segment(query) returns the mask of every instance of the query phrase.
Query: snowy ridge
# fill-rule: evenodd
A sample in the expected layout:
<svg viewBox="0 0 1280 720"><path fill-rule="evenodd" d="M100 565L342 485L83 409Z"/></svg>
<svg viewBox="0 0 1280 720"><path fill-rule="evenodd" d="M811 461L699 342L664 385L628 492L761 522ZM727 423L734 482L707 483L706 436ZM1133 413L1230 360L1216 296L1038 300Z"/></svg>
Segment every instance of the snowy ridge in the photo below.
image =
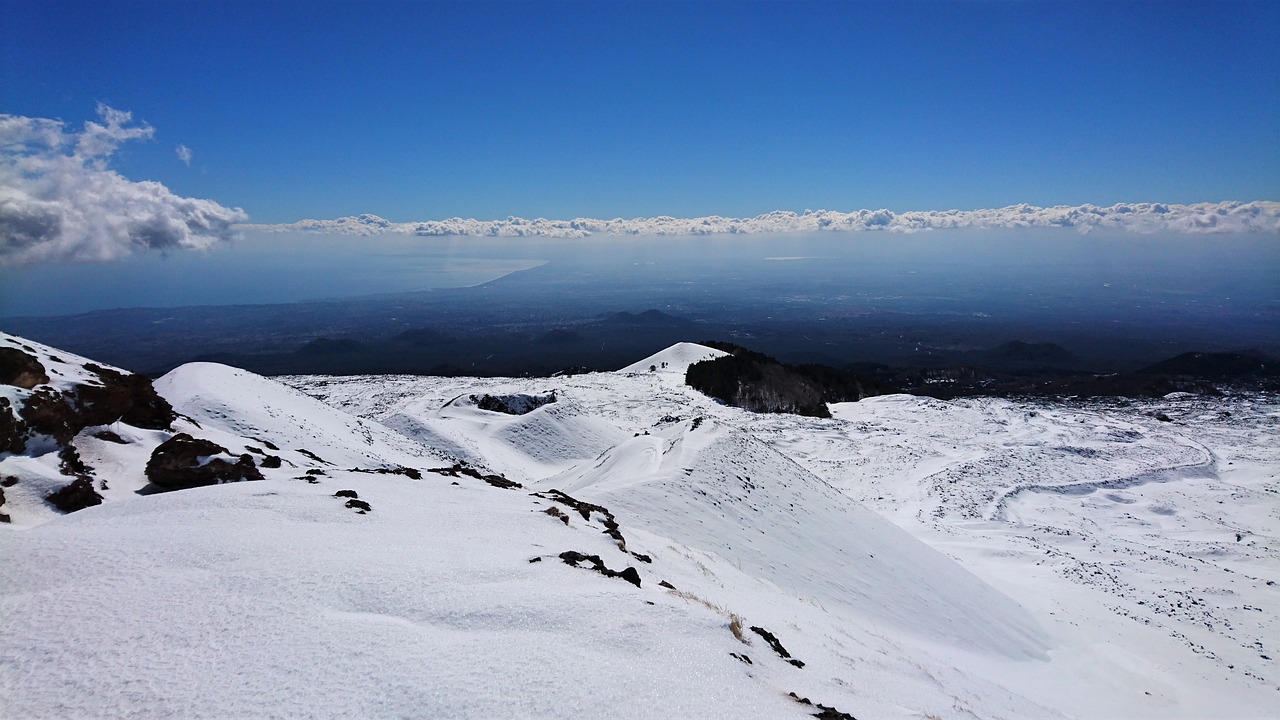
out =
<svg viewBox="0 0 1280 720"><path fill-rule="evenodd" d="M304 449L321 457L329 464L345 467L377 465L414 465L444 462L445 456L381 425L348 415L286 386L246 371L214 363L187 363L155 381L155 387L179 412L199 422L201 428L212 428L240 436L269 441L281 449Z"/></svg>
<svg viewBox="0 0 1280 720"><path fill-rule="evenodd" d="M623 368L615 372L626 374L656 372L666 374L678 374L682 379L689 365L727 355L724 351L693 343L682 342Z"/></svg>
<svg viewBox="0 0 1280 720"><path fill-rule="evenodd" d="M777 211L749 218L710 216L694 218L669 217L557 220L510 217L504 220L451 219L397 223L369 214L328 220L308 219L286 224L244 224L239 228L271 232L308 231L369 235L387 232L425 236L559 237L571 238L598 235L642 236L801 232L851 232L874 231L909 232L958 228L1002 228L1069 227L1083 231L1109 229L1143 233L1158 232L1206 233L1253 232L1280 233L1280 201L1226 201L1188 204L1152 203L1120 203L1106 207L1091 205L1041 207L1025 204L993 209L895 212L885 209L848 212L821 210L801 212Z"/></svg>
<svg viewBox="0 0 1280 720"><path fill-rule="evenodd" d="M753 576L818 602L830 612L845 611L954 645L1016 659L1047 659L1048 638L1022 608L962 569L959 565L864 508L762 443L714 421L682 421L619 445L587 468L575 469L538 483L620 510L650 531L698 549L720 555ZM950 621L964 616L964 624Z"/></svg>

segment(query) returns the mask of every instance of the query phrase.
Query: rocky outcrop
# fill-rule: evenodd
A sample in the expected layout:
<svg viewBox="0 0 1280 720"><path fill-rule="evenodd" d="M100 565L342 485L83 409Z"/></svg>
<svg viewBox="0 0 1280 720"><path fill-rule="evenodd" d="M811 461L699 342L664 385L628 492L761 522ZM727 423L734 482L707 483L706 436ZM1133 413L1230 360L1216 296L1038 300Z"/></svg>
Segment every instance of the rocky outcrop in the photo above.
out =
<svg viewBox="0 0 1280 720"><path fill-rule="evenodd" d="M142 375L126 374L89 363L83 367L97 374L102 382L101 386L86 385L80 386L76 399L76 409L85 420L85 426L108 424L118 420L140 428L164 430L169 429L176 416L170 404L156 393L150 379Z"/></svg>
<svg viewBox="0 0 1280 720"><path fill-rule="evenodd" d="M26 425L17 415L9 399L0 397L0 453L20 453L24 450L27 431Z"/></svg>
<svg viewBox="0 0 1280 720"><path fill-rule="evenodd" d="M232 482L264 479L249 453L242 454L233 462L219 456L229 456L229 450L209 440L193 437L186 433L179 433L155 448L147 464L145 474L150 482L166 490L174 490Z"/></svg>
<svg viewBox="0 0 1280 720"><path fill-rule="evenodd" d="M29 389L41 384L49 382L49 378L43 366L35 356L18 349L9 347L0 347L0 384L5 384L25 389Z"/></svg>
<svg viewBox="0 0 1280 720"><path fill-rule="evenodd" d="M542 406L557 402L556 392L552 392L542 395L515 394L505 395L471 395L470 398L479 409L513 415L524 415Z"/></svg>
<svg viewBox="0 0 1280 720"><path fill-rule="evenodd" d="M770 413L790 413L820 417L830 417L821 383L770 357L735 347L731 354L690 365L686 372L686 384L703 393L727 404L755 412Z"/></svg>
<svg viewBox="0 0 1280 720"><path fill-rule="evenodd" d="M82 384L61 392L47 385L34 387L34 391L19 407L14 408L6 401L0 401L0 451L19 453L25 449L26 439L33 434L50 436L61 446L66 446L83 428L120 422L147 429L169 429L175 416L171 405L156 393L149 379L143 376L126 374L87 362L83 367L98 376L101 384Z"/></svg>

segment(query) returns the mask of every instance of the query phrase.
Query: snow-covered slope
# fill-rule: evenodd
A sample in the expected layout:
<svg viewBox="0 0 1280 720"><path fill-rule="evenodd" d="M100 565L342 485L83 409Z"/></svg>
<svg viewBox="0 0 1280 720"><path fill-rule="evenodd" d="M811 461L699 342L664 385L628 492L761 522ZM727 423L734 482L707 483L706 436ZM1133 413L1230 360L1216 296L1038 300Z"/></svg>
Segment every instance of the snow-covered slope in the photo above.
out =
<svg viewBox="0 0 1280 720"><path fill-rule="evenodd" d="M554 401L522 414L511 414L481 408L477 400L489 392L499 396L512 388L492 383L459 394L442 405L435 400L411 400L381 419L385 425L426 446L440 448L478 467L486 467L521 482L556 473L576 463L596 456L626 437L623 431L608 421L585 412L572 393L557 393Z"/></svg>
<svg viewBox="0 0 1280 720"><path fill-rule="evenodd" d="M593 463L540 482L539 487L560 488L573 495L611 507L652 532L727 559L747 573L834 612L916 633L923 638L1015 659L1047 659L1048 642L1044 633L1023 609L952 561L866 509L768 446L715 420L675 422L614 448Z"/></svg>
<svg viewBox="0 0 1280 720"><path fill-rule="evenodd" d="M458 485L436 474L419 481L335 472L315 484L281 479L196 489L106 504L21 533L0 533L0 675L5 717L547 717L805 717L801 707L776 689L752 679L728 653L740 647L719 616L675 597L648 581L643 588L563 563L556 555L569 549L603 556L611 566L628 563L597 529L584 523L565 524L539 511L552 503L466 478ZM354 490L373 510L359 515L332 494L338 490Z"/></svg>
<svg viewBox="0 0 1280 720"><path fill-rule="evenodd" d="M683 369L717 351L681 344L618 372L545 379L297 377L278 382L214 364L184 365L155 385L181 415L168 429L88 428L71 441L105 484L103 504L60 516L31 488L65 477L48 448L0 454L0 476L21 476L5 493L38 510L0 533L0 707L5 717L173 716L456 717L805 717L831 706L826 718L1272 717L1277 695L1272 639L1277 631L1279 400L1272 395L1112 405L891 397L833 407L834 419L755 415L712 401L683 385ZM157 445L178 432L198 434L237 454L281 458L260 480L140 496L142 468ZM68 378L85 364L61 355Z"/></svg>
<svg viewBox="0 0 1280 720"><path fill-rule="evenodd" d="M1058 711L1075 717L1222 718L1269 717L1277 690L1271 637L1275 635L1280 549L1273 529L1280 517L1276 492L1280 453L1280 401L1270 394L1202 400L1176 396L1151 402L942 401L896 395L832 407L831 421L787 415L756 415L721 405L681 385L682 373L648 372L648 358L630 372L556 378L560 392L573 394L583 411L634 436L600 456L543 481L610 507L640 532L680 534L702 568L690 578L714 604L788 628L807 662L830 662L832 676L858 679L849 686L826 684L821 688L854 715L1051 717ZM758 471L718 472L740 452L760 465L757 455L735 448L699 469L696 452L686 464L672 447L674 421L688 434L695 419L764 444L946 555L1033 617L1050 660L1009 661L946 643L917 643L918 632L865 614L839 622L831 605L809 615L821 600L801 600L781 586L747 571L760 552L734 526L753 528L759 545L787 526L779 505L757 525L749 508L764 492L730 484L739 476L760 480ZM393 414L407 399L442 404L460 392L500 386L504 392L537 392L546 381L388 378L288 379L336 406L376 419ZM941 707L921 687L901 685L909 662L917 662L946 689L967 689ZM715 502L693 502L679 491L685 487L720 488ZM787 540L788 566L813 548ZM996 698L1020 698L1019 710L997 709ZM871 676L876 657L886 661L886 675ZM705 538L698 536L706 523L724 524ZM946 622L925 616L915 623Z"/></svg>
<svg viewBox="0 0 1280 720"><path fill-rule="evenodd" d="M624 374L655 372L666 374L679 374L682 378L689 365L727 355L724 351L693 343L682 342L616 371Z"/></svg>
<svg viewBox="0 0 1280 720"><path fill-rule="evenodd" d="M219 364L202 362L187 364L175 369L155 382L156 390L170 402L177 411L197 421L201 428L212 428L245 437L268 441L282 450L305 450L323 459L326 464L349 468L373 465L419 465L423 463L441 464L444 457L427 446L414 442L380 424L358 418L334 409L298 391L253 373Z"/></svg>

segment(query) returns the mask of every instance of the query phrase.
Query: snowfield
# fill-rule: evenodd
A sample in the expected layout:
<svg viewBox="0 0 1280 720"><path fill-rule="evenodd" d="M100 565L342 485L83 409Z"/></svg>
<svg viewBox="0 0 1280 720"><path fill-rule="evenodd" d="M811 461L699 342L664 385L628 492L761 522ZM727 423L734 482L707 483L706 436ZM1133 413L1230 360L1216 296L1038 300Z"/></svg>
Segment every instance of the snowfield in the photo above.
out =
<svg viewBox="0 0 1280 720"><path fill-rule="evenodd" d="M48 488L68 480L47 447L0 457L9 524L0 531L0 714L6 717L809 717L899 718L1262 718L1280 715L1280 678L1274 658L1280 607L1280 398L1254 393L1210 399L1179 395L1151 402L957 400L891 396L832 406L833 419L754 414L722 405L682 385L684 368L718 351L684 343L617 372L534 379L395 377L262 377L211 363L182 366L154 384L181 416L172 429L216 441L234 455L266 447L283 460L260 480L150 495L142 471L153 448L173 433L113 424L118 443L89 428L74 439L81 456L107 484L103 504L62 516L41 499ZM27 343L74 382L78 358Z"/></svg>

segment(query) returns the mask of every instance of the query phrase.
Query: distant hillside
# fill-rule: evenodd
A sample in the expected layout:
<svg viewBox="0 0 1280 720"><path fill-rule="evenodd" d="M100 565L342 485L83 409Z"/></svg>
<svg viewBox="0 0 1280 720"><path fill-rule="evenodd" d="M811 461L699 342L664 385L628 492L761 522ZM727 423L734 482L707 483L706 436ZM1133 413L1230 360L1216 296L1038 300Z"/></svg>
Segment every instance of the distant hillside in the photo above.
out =
<svg viewBox="0 0 1280 720"><path fill-rule="evenodd" d="M680 326L691 324L690 320L664 313L656 309L651 309L638 314L634 314L626 311L614 313L603 318L602 322L610 324L621 325L659 327Z"/></svg>
<svg viewBox="0 0 1280 720"><path fill-rule="evenodd" d="M1139 374L1159 374L1208 378L1221 380L1251 377L1272 377L1280 375L1280 363L1262 354L1188 352L1138 370Z"/></svg>

